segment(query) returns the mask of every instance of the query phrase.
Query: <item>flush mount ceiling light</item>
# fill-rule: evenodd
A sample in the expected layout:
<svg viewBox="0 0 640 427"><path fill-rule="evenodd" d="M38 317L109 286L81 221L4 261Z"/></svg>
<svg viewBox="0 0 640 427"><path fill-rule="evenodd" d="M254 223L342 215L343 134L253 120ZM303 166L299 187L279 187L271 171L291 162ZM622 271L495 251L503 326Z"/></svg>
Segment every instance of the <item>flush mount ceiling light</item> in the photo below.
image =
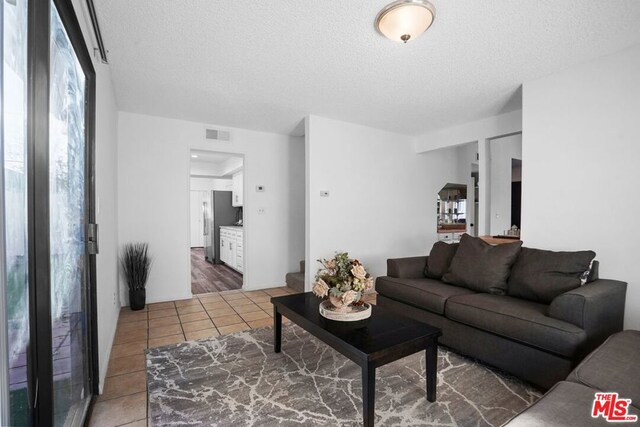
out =
<svg viewBox="0 0 640 427"><path fill-rule="evenodd" d="M398 0L388 5L379 12L375 22L375 27L381 34L390 39L397 42L406 42L416 38L427 30L432 24L435 17L435 9L433 5L425 0Z"/></svg>

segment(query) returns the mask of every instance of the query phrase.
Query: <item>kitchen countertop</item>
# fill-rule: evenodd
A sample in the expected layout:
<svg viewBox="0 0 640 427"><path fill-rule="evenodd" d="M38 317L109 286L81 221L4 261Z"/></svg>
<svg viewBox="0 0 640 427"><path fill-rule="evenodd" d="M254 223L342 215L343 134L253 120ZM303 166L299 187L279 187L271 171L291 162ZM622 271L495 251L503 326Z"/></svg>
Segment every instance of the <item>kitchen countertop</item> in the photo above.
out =
<svg viewBox="0 0 640 427"><path fill-rule="evenodd" d="M438 234L455 233L466 233L466 228L462 228L460 229L438 229L437 232Z"/></svg>
<svg viewBox="0 0 640 427"><path fill-rule="evenodd" d="M520 241L520 239L505 238L501 238L490 236L479 236L481 239L490 244L494 245L507 243L511 243Z"/></svg>
<svg viewBox="0 0 640 427"><path fill-rule="evenodd" d="M241 231L243 230L243 227L241 226L221 226L218 228L223 228L232 230Z"/></svg>

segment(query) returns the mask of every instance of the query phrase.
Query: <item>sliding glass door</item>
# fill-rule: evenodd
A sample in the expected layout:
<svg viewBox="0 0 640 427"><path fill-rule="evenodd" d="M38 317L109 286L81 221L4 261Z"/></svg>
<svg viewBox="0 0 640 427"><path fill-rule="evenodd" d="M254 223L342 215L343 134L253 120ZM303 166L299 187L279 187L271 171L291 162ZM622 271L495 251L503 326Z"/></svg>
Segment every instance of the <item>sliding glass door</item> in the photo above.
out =
<svg viewBox="0 0 640 427"><path fill-rule="evenodd" d="M85 176L86 134L85 129L86 77L56 8L52 4L50 27L49 183L50 212L51 312L53 346L52 350L54 387L53 391L55 426L81 425L90 394L87 303L88 295L88 272L85 231L88 223L85 208Z"/></svg>
<svg viewBox="0 0 640 427"><path fill-rule="evenodd" d="M26 0L2 1L2 49L3 55L1 88L2 92L2 152L4 171L1 180L3 185L2 206L4 252L2 262L1 288L4 317L3 339L6 350L0 357L5 363L3 373L7 380L3 385L5 392L5 406L0 425L28 425L30 415L29 408L28 353L30 338L29 315L27 218L27 96L28 65L27 60L27 32L28 8Z"/></svg>
<svg viewBox="0 0 640 427"><path fill-rule="evenodd" d="M0 402L2 413L0 425L81 426L97 386L97 366L95 358L95 256L88 251L88 230L93 217L93 137L95 74L70 0L0 0L2 31L2 161L3 165L2 184L0 271L2 306L0 310Z"/></svg>

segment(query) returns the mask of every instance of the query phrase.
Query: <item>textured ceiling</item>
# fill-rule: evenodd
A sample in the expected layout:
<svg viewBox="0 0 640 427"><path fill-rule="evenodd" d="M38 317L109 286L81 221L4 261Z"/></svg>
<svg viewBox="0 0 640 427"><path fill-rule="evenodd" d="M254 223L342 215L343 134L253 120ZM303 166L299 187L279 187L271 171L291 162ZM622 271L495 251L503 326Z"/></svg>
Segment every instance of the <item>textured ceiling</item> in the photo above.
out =
<svg viewBox="0 0 640 427"><path fill-rule="evenodd" d="M305 115L313 114L413 135L521 108L520 84L563 68L640 43L640 0L537 0L433 0L437 18L428 33L404 46L383 38L374 30L373 19L388 0L273 0L269 1L225 0L95 0L109 59L120 110L287 134L293 132Z"/></svg>
<svg viewBox="0 0 640 427"><path fill-rule="evenodd" d="M191 161L202 162L217 164L222 164L230 159L240 157L233 155L207 151L201 150L191 150ZM193 158L194 154L198 157Z"/></svg>

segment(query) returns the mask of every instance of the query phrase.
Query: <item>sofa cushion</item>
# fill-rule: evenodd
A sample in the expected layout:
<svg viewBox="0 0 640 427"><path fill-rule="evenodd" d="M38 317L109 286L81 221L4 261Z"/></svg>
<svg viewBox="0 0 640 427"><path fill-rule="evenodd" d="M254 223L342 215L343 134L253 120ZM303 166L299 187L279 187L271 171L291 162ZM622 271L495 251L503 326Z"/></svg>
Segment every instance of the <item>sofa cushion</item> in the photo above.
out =
<svg viewBox="0 0 640 427"><path fill-rule="evenodd" d="M459 245L458 243L449 244L442 241L438 241L433 246L429 255L425 269L425 276L434 279L440 280L445 273L449 270L450 265Z"/></svg>
<svg viewBox="0 0 640 427"><path fill-rule="evenodd" d="M457 295L471 294L473 291L459 287L445 284L440 281L428 278L412 279L402 279L385 276L386 277L378 277L376 281L376 291L381 295L437 314L444 315L446 300L452 296Z"/></svg>
<svg viewBox="0 0 640 427"><path fill-rule="evenodd" d="M387 259L387 275L391 277L400 278L423 278L428 258L427 256L419 256L415 257L410 257L391 259Z"/></svg>
<svg viewBox="0 0 640 427"><path fill-rule="evenodd" d="M532 427L599 426L611 425L603 417L591 418L595 390L583 385L571 382L561 381L552 387L542 398L508 422L504 427ZM629 414L638 415L638 410L630 406Z"/></svg>
<svg viewBox="0 0 640 427"><path fill-rule="evenodd" d="M454 296L448 299L445 312L446 318L480 329L550 352L570 358L576 355L580 347L587 340L585 331L572 324L546 316L547 306L542 304L511 297L480 293L478 294Z"/></svg>
<svg viewBox="0 0 640 427"><path fill-rule="evenodd" d="M589 269L591 263L595 256L595 252L591 251L565 252L558 252L528 248L522 248L518 257L512 268L508 283L508 295L548 304L556 297L582 285L581 278Z"/></svg>
<svg viewBox="0 0 640 427"><path fill-rule="evenodd" d="M640 361L638 357L640 353L640 331L634 330L626 330L610 336L604 343L585 358L574 370L566 380L577 382L601 391L618 392L620 398L631 399L633 404L640 409Z"/></svg>
<svg viewBox="0 0 640 427"><path fill-rule="evenodd" d="M464 234L455 255L452 260L449 271L442 278L443 282L463 286L479 292L486 292L498 295L505 295L507 290L507 281L511 267L519 254L522 241L492 246L481 239Z"/></svg>

